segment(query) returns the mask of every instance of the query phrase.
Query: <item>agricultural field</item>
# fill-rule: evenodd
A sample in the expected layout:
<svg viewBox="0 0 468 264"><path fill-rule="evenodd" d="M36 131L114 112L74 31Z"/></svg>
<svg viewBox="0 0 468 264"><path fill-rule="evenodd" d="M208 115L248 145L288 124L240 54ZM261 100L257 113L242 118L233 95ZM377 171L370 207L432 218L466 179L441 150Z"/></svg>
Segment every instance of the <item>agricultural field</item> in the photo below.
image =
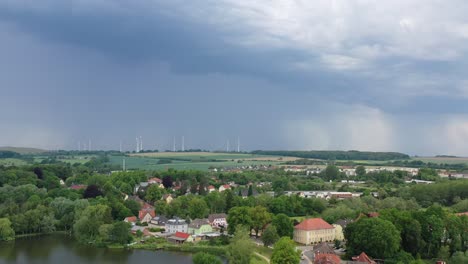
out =
<svg viewBox="0 0 468 264"><path fill-rule="evenodd" d="M266 156L241 153L222 153L200 152L163 152L159 153L145 153L131 154L128 156L110 156L110 163L115 164L122 165L124 157L125 158L126 168L131 169L160 170L165 170L172 168L179 170L185 170L189 169L206 171L213 167L232 167L254 165L279 165L285 161L294 159L290 157Z"/></svg>
<svg viewBox="0 0 468 264"><path fill-rule="evenodd" d="M13 158L6 158L4 159L0 159L0 165L7 166L21 166L29 164L25 161L25 160Z"/></svg>
<svg viewBox="0 0 468 264"><path fill-rule="evenodd" d="M62 155L64 156L60 156L54 157L57 159L56 160L67 163L72 164L78 163L83 164L89 161L92 158L97 156L95 155ZM35 163L39 163L43 161L44 159L48 159L50 157L46 156L37 156L33 159Z"/></svg>
<svg viewBox="0 0 468 264"><path fill-rule="evenodd" d="M468 157L415 157L411 159L414 160L419 160L424 162L428 162L440 164L467 164L468 166Z"/></svg>

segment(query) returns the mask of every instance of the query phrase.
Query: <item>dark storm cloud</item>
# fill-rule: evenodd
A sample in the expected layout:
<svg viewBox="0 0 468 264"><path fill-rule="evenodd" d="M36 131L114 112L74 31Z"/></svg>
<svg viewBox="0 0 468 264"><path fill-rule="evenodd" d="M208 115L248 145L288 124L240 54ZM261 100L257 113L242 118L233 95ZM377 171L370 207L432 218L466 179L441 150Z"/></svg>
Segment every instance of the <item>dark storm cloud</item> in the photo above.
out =
<svg viewBox="0 0 468 264"><path fill-rule="evenodd" d="M391 3L337 2L241 1L221 0L217 1L87 0L7 0L0 3L0 71L9 73L0 76L2 128L1 145L14 140L26 146L40 141L42 146L60 145L71 149L77 141L93 137L98 147L111 148L123 137L131 149L135 135L142 135L149 144L170 148L172 137L184 135L193 147L221 149L227 138L241 137L247 148L297 148L392 150L429 153L450 151L463 152L463 146L456 143L468 133L465 103L468 96L468 82L464 73L467 65L465 41L468 36L467 22L463 11L467 6L460 0L457 8L448 8L441 12L437 2L428 3L426 9L420 10L414 1L395 1ZM426 144L419 135L424 134L441 138L441 143ZM16 109L12 115L8 109Z"/></svg>

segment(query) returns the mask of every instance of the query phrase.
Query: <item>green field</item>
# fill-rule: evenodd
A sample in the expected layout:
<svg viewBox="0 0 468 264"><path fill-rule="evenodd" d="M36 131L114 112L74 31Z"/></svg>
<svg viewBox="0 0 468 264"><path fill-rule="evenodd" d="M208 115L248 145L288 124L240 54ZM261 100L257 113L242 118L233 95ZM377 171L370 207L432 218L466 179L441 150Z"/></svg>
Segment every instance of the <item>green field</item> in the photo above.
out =
<svg viewBox="0 0 468 264"><path fill-rule="evenodd" d="M122 165L124 157L125 158L126 168L131 169L158 170L166 170L170 168L181 170L197 170L208 171L210 167L214 167L218 168L223 167L233 167L251 165L278 165L283 162L282 157L270 156L264 156L248 154L234 153L220 153L198 152L187 152L169 153L150 153L132 154L129 156L111 156L109 161L113 164ZM160 160L167 161L171 163L159 164Z"/></svg>
<svg viewBox="0 0 468 264"><path fill-rule="evenodd" d="M64 156L60 156L56 157L57 160L63 162L67 163L72 164L78 163L83 164L87 162L92 158L96 156L94 155L76 155L70 156L72 155L68 155ZM35 163L39 163L48 158L47 156L35 156L34 161Z"/></svg>
<svg viewBox="0 0 468 264"><path fill-rule="evenodd" d="M466 157L421 157L415 157L411 159L414 160L418 160L429 163L428 162L440 164L467 164L468 166L468 158Z"/></svg>
<svg viewBox="0 0 468 264"><path fill-rule="evenodd" d="M7 166L19 166L25 165L29 164L25 161L20 159L12 158L8 158L4 159L0 159L0 165Z"/></svg>

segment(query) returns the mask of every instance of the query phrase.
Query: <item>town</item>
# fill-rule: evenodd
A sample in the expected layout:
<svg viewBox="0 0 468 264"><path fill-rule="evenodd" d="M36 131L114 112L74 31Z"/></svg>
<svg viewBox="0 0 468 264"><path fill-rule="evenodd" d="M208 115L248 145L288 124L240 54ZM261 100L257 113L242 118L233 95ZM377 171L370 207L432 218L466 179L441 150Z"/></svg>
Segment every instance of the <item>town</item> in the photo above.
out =
<svg viewBox="0 0 468 264"><path fill-rule="evenodd" d="M427 163L414 167L346 165L334 165L339 162L328 161L326 166L279 165L265 169L247 167L233 171L220 168L207 171L169 169L161 171L137 170L115 170L104 157L110 154L103 152L81 165L52 160L39 164L0 167L2 240L9 240L35 234L63 233L71 236L81 243L102 247L183 252L192 252L194 263L206 263L227 260L231 263L455 263L463 263L468 245L468 182L463 176L465 171L452 167L429 168Z"/></svg>

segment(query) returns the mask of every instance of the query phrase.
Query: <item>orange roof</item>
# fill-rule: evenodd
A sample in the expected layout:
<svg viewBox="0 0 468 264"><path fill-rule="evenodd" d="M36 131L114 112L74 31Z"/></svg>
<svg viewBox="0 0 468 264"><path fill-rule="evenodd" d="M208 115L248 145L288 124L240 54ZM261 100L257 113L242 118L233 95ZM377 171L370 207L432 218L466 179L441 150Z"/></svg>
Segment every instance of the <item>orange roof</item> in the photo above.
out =
<svg viewBox="0 0 468 264"><path fill-rule="evenodd" d="M156 216L155 211L154 209L143 209L139 211L139 218L140 220L144 218L147 214L151 214L150 215L153 219Z"/></svg>
<svg viewBox="0 0 468 264"><path fill-rule="evenodd" d="M339 264L341 263L341 259L337 255L333 254L328 254L320 253L315 255L314 264Z"/></svg>
<svg viewBox="0 0 468 264"><path fill-rule="evenodd" d="M175 235L176 237L186 239L190 237L190 234L182 232L176 232Z"/></svg>
<svg viewBox="0 0 468 264"><path fill-rule="evenodd" d="M135 216L130 216L132 217L127 217L123 220L126 220L128 222L137 222L137 217Z"/></svg>
<svg viewBox="0 0 468 264"><path fill-rule="evenodd" d="M377 263L374 261L369 257L368 257L366 253L362 252L359 256L353 257L352 258L353 261L363 262L365 263L373 264Z"/></svg>
<svg viewBox="0 0 468 264"><path fill-rule="evenodd" d="M334 227L322 219L320 218L313 218L311 219L307 219L303 221L299 224L295 226L295 229L306 230L313 230L330 229L334 229Z"/></svg>
<svg viewBox="0 0 468 264"><path fill-rule="evenodd" d="M468 212L463 212L461 213L456 213L457 216L468 216Z"/></svg>

